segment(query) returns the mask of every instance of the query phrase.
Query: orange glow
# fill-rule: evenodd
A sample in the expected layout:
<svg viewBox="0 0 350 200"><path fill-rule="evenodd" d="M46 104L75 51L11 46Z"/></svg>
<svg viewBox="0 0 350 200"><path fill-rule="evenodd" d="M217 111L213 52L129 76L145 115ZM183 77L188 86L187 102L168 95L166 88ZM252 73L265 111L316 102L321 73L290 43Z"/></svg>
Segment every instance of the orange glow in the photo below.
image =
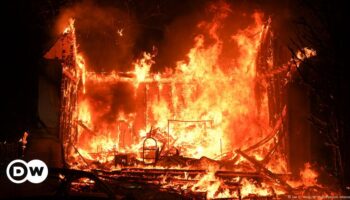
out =
<svg viewBox="0 0 350 200"><path fill-rule="evenodd" d="M261 196L268 196L272 195L272 193L268 188L268 186L264 186L260 187L257 186L253 183L252 182L245 179L244 178L242 182L243 188L242 186L241 193L242 197L247 197L249 195L253 194Z"/></svg>
<svg viewBox="0 0 350 200"><path fill-rule="evenodd" d="M178 61L172 74L163 75L159 73L151 74L150 69L154 63L153 59L155 55L144 52L142 57L134 62L134 72L127 72L131 74L135 73L135 78L123 78L116 73L102 74L86 71L87 67L81 54L77 54L77 64L81 74L82 88L82 100L78 102L79 113L77 121L85 121L89 118L89 125L96 134L92 136L85 129L79 128L78 146L88 152L109 151L116 148L120 152L131 151L137 154L140 150L142 139L151 128L159 128L160 137L169 138L171 145L179 150L182 155L195 158L206 157L213 158L237 148L248 146L261 139L270 129L268 122L268 109L266 92L258 112L254 93L256 70L255 61L261 40L261 34L266 27L262 22L262 13L256 13L252 15L254 23L246 28L235 33L233 32L231 38L239 48L238 54L231 61L232 65L223 71L220 66L219 58L222 52L223 42L219 36L218 28L222 20L227 15L221 15L208 22L201 22L199 27L201 27L209 32L209 36L197 35L194 39L194 44L187 55L187 61ZM108 87L119 82L125 82L132 83L136 90L142 83L146 91L150 89L152 82L158 82L155 89L164 95L159 95L156 101L150 95L146 108L146 126L138 131L138 137L129 147L119 147L120 128L118 123L108 123L101 121L96 121L109 109L109 105L105 105L97 110L88 105L97 103L89 98L89 90L85 88L93 84L97 87ZM126 121L127 124L132 126L135 114L131 113ZM215 41L209 45L204 45L208 39ZM159 141L160 145L166 145L164 140ZM121 113L115 113L117 117Z"/></svg>
<svg viewBox="0 0 350 200"><path fill-rule="evenodd" d="M318 173L312 169L310 163L306 163L305 166L304 170L303 170L300 172L301 178L304 184L304 185L309 186L316 185L317 181Z"/></svg>
<svg viewBox="0 0 350 200"><path fill-rule="evenodd" d="M141 82L145 81L148 76L149 76L149 72L151 67L154 63L155 62L151 59L155 56L149 53L144 52L143 54L143 58L136 60L136 62L134 64L135 70L134 72L136 76L136 86Z"/></svg>
<svg viewBox="0 0 350 200"><path fill-rule="evenodd" d="M73 32L75 32L74 21L74 19L70 18L69 21L69 23L67 27L63 30L63 34L67 34Z"/></svg>
<svg viewBox="0 0 350 200"><path fill-rule="evenodd" d="M219 37L218 28L224 15L205 23L201 21L201 26L208 30L210 36L197 35L194 40L194 45L187 55L187 61L178 61L172 74L163 75L159 73L151 74L150 69L154 63L153 59L155 55L145 52L142 57L134 62L134 70L135 78L124 78L115 73L105 74L98 74L86 71L86 67L82 55L77 54L77 63L82 75L82 90L86 100L78 102L78 107L82 107L85 111L79 113L78 121L84 121L88 112L91 117L90 121L96 135L91 137L83 136L89 134L83 129L79 129L79 144L84 144L82 148L88 152L96 152L100 145L105 150L111 150L115 148L121 151L131 150L136 153L141 150L138 142L142 142L146 132L152 127L160 130L158 134L163 134L163 138L169 137L169 143L180 151L182 155L197 158L204 156L214 158L233 149L250 145L262 138L269 131L267 99L266 93L258 112L254 94L256 70L254 62L261 39L261 34L265 27L262 22L262 13L254 13L253 18L255 23L242 30L232 34L231 38L237 45L239 49L239 56L232 60L231 66L223 72L220 67L219 58L222 52L223 41ZM88 104L95 103L90 99L86 99L89 95L89 91L85 87L94 82L97 87L108 87L119 82L133 83L136 90L142 83L146 90L150 90L151 82L158 82L155 89L164 95L158 96L158 100L151 100L146 107L146 126L139 130L138 139L128 147L120 148L118 143L120 126L115 123L107 123L96 121L110 106L106 105L98 110L92 110ZM130 114L126 124L132 125L136 114ZM204 45L207 40L215 40L211 45ZM159 141L160 145L166 145L164 141ZM117 117L121 113L115 113ZM255 138L253 141L247 138ZM89 142L84 140L89 138Z"/></svg>
<svg viewBox="0 0 350 200"><path fill-rule="evenodd" d="M310 163L305 163L304 167L305 168L300 171L300 180L290 181L287 182L294 187L301 187L315 186L321 186L317 184L318 173L313 169L312 168Z"/></svg>
<svg viewBox="0 0 350 200"><path fill-rule="evenodd" d="M131 67L132 71L122 72L98 73L91 70L85 61L82 53L78 51L78 46L75 39L74 20L63 32L73 34L76 70L71 70L67 73L72 75L79 86L77 101L77 109L72 124L77 127L75 149L67 160L73 167L81 169L100 168L92 163L98 162L105 169L111 170L120 167L113 164L114 156L120 153L124 153L136 160L141 161L145 145L150 149L157 149L164 155L176 152L182 156L199 159L204 157L212 159L225 158L231 161L236 155L235 150L248 148L267 137L275 128L270 126L267 88L263 88L258 100L256 93L256 87L258 79L256 62L260 46L264 39L264 34L269 28L269 23L264 23L264 17L262 13L256 12L251 16L252 23L238 31L228 30L232 53L223 65L221 58L224 53L224 46L225 42L222 38L222 21L230 14L230 9L225 7L220 15L216 15L211 21L199 22L198 28L207 34L198 34L194 37L192 46L183 60L177 61L175 66L170 66L164 73L158 72L153 73L151 69L155 62L156 54L144 52L141 57L135 60ZM207 198L221 198L238 197L237 192L229 189L222 180L214 176L219 167L207 164L195 168L207 170L206 174L194 178L195 183L181 185L181 189L186 189L196 192L207 192ZM259 185L247 179L240 179L242 198L254 194L262 196L269 196L285 192L266 184ZM277 154L278 159L272 159L267 169L277 173L287 173L287 163L284 155ZM264 148L252 151L251 155L258 163L263 162L266 155L273 144L267 142ZM308 167L302 173L302 183L306 185L315 185L317 174ZM305 48L302 52L298 53L296 62L297 68L303 59L317 55L315 51ZM239 157L234 164L248 165L243 157ZM174 186L165 181L167 177L163 177L164 187ZM145 142L151 136L156 141L151 143ZM124 33L122 28L117 34L121 37ZM225 170L238 170L228 166ZM280 139L274 136L274 143ZM169 166L174 169L181 166ZM155 166L160 169L165 166ZM154 166L141 166L145 168ZM269 65L273 66L270 60Z"/></svg>

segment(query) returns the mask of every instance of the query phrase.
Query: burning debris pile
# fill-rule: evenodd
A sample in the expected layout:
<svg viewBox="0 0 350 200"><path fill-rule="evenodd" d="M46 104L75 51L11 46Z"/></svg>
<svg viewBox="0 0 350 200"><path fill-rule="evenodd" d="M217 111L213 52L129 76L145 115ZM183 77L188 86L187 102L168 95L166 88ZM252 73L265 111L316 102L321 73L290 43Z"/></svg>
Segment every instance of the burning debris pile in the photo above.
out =
<svg viewBox="0 0 350 200"><path fill-rule="evenodd" d="M274 96L283 94L283 88L303 60L316 55L316 51L306 48L301 50L297 56L284 65L278 67L274 65L273 34L271 28L271 19L258 12L252 13L252 24L239 30L228 31L223 22L231 12L229 5L214 5L209 9L213 16L211 20L198 22L197 29L204 33L195 35L192 47L184 60L178 61L176 65L161 72L152 72L152 67L155 63L156 52L144 52L141 57L133 62L133 70L124 72L118 71L103 73L90 70L77 43L74 19L69 24L54 47L44 56L48 59L60 58L63 68L60 130L64 148L66 161L71 168L92 171L99 177L112 185L117 183L126 186L130 184L152 184L162 190L168 190L194 199L209 198L237 198L274 197L293 194L300 195L309 187L322 194L329 194L327 190L316 183L317 173L308 166L303 172L301 181L292 180L288 168L288 159L285 154L287 142L285 124L287 108L281 101L279 106L274 105ZM122 100L127 103L116 108L114 103ZM226 37L223 39L224 28Z"/></svg>

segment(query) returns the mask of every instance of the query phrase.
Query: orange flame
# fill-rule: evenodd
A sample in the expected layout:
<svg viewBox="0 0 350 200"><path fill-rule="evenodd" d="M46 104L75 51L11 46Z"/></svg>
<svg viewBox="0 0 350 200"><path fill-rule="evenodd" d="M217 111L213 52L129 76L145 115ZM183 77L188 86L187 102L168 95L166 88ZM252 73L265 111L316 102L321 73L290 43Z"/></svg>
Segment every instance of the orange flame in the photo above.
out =
<svg viewBox="0 0 350 200"><path fill-rule="evenodd" d="M153 58L155 56L149 53L144 52L142 58L138 60L134 63L136 79L136 85L137 87L139 83L145 81L149 74L151 67L154 63Z"/></svg>
<svg viewBox="0 0 350 200"><path fill-rule="evenodd" d="M139 130L139 138L143 138L150 127L159 127L161 134L167 131L162 137L168 137L175 148L179 149L182 155L198 158L204 156L214 158L233 149L250 144L262 137L269 130L268 119L268 110L266 93L258 111L254 92L256 71L254 63L264 27L261 19L262 14L256 12L253 16L255 23L248 27L235 33L231 37L238 47L239 56L231 60L232 65L223 71L220 67L219 58L223 50L223 42L219 36L219 29L221 21L227 15L219 15L210 22L201 22L199 27L209 31L209 36L199 35L195 37L194 46L187 54L188 61L178 61L173 74L150 74L150 69L154 63L153 59L155 55L144 52L142 58L134 62L134 69L135 79L121 77L114 73L105 75L86 72L86 67L82 56L77 53L77 63L82 75L83 94L88 93L85 88L86 83L93 82L107 86L122 81L131 82L137 89L141 83L146 84L146 91L151 86L147 83L157 82L157 90L164 95L159 95L156 101L150 101L151 105L147 105L146 112L147 123L144 129ZM91 120L99 136L91 143L94 147L84 150L95 152L98 146L102 146L109 150L118 145L118 129L115 124L108 124ZM107 106L98 110L90 111L90 115L97 116L101 115L109 107ZM90 137L84 137L84 130L80 129L80 143L85 143L83 138L87 139ZM138 140L133 140L137 142L128 147L137 153L140 149L133 149L138 145ZM79 107L86 107L86 101L79 102ZM207 40L215 40L211 45L204 45ZM117 136L112 139L107 138L117 132ZM85 116L80 113L78 119L82 120ZM165 141L160 141L161 145L165 145ZM129 120L135 120L133 116ZM89 103L93 103L90 99Z"/></svg>
<svg viewBox="0 0 350 200"><path fill-rule="evenodd" d="M74 43L77 71L73 73L82 86L79 94L76 121L78 128L78 138L76 152L72 152L72 158L83 157L88 161L97 160L101 163L111 163L117 152L129 152L141 161L140 153L145 137L155 137L158 143L151 147L162 147L167 146L168 151L175 149L182 155L194 158L200 158L204 156L211 158L216 158L235 149L247 147L267 136L272 129L269 124L269 118L267 92L263 90L262 100L257 101L255 96L256 76L256 64L258 49L261 43L264 31L267 25L263 24L262 13L253 13L254 23L244 29L231 33L232 48L238 48L235 55L222 66L220 59L224 50L220 33L221 21L227 17L231 10L224 6L221 10L221 14L215 16L211 22L202 22L197 26L209 34L198 34L194 39L194 44L187 54L186 59L178 61L172 69L168 69L166 73L151 73L151 68L155 63L154 59L155 54L144 52L141 58L136 60L133 64L134 71L124 73L129 76L123 76L116 72L105 74L99 74L87 70L86 64L82 55L78 53L77 45ZM106 90L118 83L127 83L131 85L136 97L139 90L144 89L144 100L138 111L127 113L123 111L115 112L113 121L101 120L105 114L111 112L111 105L103 104L90 96L91 89L102 88ZM182 185L182 189L207 192L207 198L214 198L237 197L237 193L225 188L223 181L214 176L217 169L211 168L208 173L201 177L196 177L197 183ZM269 196L274 194L267 185L259 186L243 178L241 192L243 197L255 194L262 196ZM303 185L308 185L316 184L317 173L307 165L305 170L301 173ZM297 68L301 61L317 54L311 49L305 48L302 52L297 53ZM282 157L275 164L272 170L285 171L286 163ZM64 30L64 34L75 33L74 20L71 20L69 26ZM145 117L143 128L135 129L138 118ZM253 152L257 161L262 161L264 151ZM119 35L124 36L121 28ZM243 162L241 157L237 162ZM148 131L152 128L153 132Z"/></svg>

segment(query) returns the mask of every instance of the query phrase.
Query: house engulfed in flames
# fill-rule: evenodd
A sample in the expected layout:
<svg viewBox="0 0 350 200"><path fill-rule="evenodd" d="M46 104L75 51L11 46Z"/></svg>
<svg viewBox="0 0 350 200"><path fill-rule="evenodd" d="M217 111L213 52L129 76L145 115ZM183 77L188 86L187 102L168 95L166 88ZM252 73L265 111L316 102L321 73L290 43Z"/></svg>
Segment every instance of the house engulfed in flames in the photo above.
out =
<svg viewBox="0 0 350 200"><path fill-rule="evenodd" d="M176 66L161 72L151 72L151 68L154 63L155 52L144 52L142 56L133 62L133 71L125 72L100 73L89 70L78 47L73 18L57 42L44 57L48 59L58 58L62 64L60 136L64 146L65 160L71 168L85 170L98 170L100 174L116 178L127 177L131 180L140 179L147 183L156 183L163 189L171 188L181 194L194 195L201 195L205 198L242 198L252 196L274 197L293 194L299 195L310 187L317 188L318 192L327 192L324 188L316 182L317 174L307 163L300 180L291 180L287 151L288 142L285 117L288 110L284 98L286 85L303 60L316 55L315 51L307 48L303 49L287 63L279 63L273 45L274 40L271 28L271 19L264 18L262 13L253 13L254 23L242 30L232 33L231 42L235 44L238 56L231 60L222 61L220 57L223 52L224 41L218 33L221 21L229 14L224 12L209 21L200 23L198 27L208 33L204 35L200 34L194 37L193 46L187 54L187 59L178 61ZM112 107L112 102L119 100L108 95L115 92L116 87L128 87L128 93L122 92L116 96L121 99L128 95L136 109L123 112ZM100 94L103 100L93 97L96 93ZM112 119L104 117L114 111Z"/></svg>

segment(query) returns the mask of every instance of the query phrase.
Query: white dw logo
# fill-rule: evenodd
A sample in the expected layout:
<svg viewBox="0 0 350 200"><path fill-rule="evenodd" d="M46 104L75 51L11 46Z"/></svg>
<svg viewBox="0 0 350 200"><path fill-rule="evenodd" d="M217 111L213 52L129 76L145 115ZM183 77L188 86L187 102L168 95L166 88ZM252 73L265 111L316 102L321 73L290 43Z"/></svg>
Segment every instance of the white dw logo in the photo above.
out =
<svg viewBox="0 0 350 200"><path fill-rule="evenodd" d="M37 159L29 161L28 163L22 160L18 159L16 159L9 163L7 167L6 172L8 179L12 182L18 184L25 182L27 180L32 183L40 183L44 181L47 178L48 174L48 168L46 164L42 161Z"/></svg>

